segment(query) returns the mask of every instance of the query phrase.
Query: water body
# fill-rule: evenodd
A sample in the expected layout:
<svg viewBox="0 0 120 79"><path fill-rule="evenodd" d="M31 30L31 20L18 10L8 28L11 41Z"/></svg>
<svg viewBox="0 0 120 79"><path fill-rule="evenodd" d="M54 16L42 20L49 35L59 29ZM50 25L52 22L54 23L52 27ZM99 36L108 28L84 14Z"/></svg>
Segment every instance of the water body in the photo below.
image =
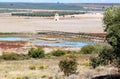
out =
<svg viewBox="0 0 120 79"><path fill-rule="evenodd" d="M13 37L3 37L5 38L0 38L0 41L25 41L26 39L25 38Z"/></svg>
<svg viewBox="0 0 120 79"><path fill-rule="evenodd" d="M0 38L0 41L25 41L29 40L34 44L36 45L45 46L52 46L65 47L82 47L86 45L95 44L94 42L75 42L64 40L51 41L41 40L35 40L37 39L31 40L29 38L25 38L13 37L6 37L4 38Z"/></svg>
<svg viewBox="0 0 120 79"><path fill-rule="evenodd" d="M41 40L37 40L33 42L34 44L38 45L49 46L53 46L66 47L82 47L86 45L94 44L94 42L76 42L66 41L60 40L62 41L49 41Z"/></svg>

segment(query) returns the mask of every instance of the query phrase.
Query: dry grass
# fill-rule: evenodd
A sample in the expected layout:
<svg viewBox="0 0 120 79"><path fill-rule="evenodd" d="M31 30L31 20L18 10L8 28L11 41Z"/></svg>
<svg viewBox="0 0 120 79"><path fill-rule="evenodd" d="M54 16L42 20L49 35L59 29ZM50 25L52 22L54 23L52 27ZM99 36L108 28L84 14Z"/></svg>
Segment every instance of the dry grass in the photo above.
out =
<svg viewBox="0 0 120 79"><path fill-rule="evenodd" d="M37 60L33 59L28 60L16 61L1 61L0 64L0 79L17 79L17 77L26 77L40 79L48 79L50 77L60 77L58 78L62 77L60 78L63 79L63 74L64 73L60 72L58 65L58 64L61 59L62 58L58 58L56 59L35 59ZM108 74L113 73L115 72L115 68L111 67L99 67L96 69L92 69L87 65L79 64L78 67L78 74L74 76L75 78L76 79L91 79L89 78L94 77L98 75ZM81 63L86 62L86 57L83 61L83 59L81 60L79 57L78 61ZM31 69L28 67L33 66L35 67L35 69Z"/></svg>

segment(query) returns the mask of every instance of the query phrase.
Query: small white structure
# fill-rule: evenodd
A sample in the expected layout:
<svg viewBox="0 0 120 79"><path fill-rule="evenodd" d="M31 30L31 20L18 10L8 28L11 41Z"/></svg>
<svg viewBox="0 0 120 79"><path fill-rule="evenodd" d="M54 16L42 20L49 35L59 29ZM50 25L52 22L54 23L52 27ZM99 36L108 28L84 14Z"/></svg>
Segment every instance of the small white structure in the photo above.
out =
<svg viewBox="0 0 120 79"><path fill-rule="evenodd" d="M56 21L59 21L59 14L57 12L54 17L55 22Z"/></svg>

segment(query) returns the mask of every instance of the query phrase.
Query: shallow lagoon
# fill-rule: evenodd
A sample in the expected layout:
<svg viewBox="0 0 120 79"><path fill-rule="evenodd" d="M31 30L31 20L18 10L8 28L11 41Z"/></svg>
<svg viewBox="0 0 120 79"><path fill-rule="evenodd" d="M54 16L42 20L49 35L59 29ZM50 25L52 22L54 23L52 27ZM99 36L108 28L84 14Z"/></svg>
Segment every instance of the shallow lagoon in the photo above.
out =
<svg viewBox="0 0 120 79"><path fill-rule="evenodd" d="M23 38L15 37L2 37L1 39L0 37L0 41L22 41L23 39L23 41L27 39Z"/></svg>
<svg viewBox="0 0 120 79"><path fill-rule="evenodd" d="M58 41L54 40L56 41L43 40L33 39L35 40L30 40L30 38L26 38L14 37L3 37L5 38L0 38L0 41L27 41L27 40L31 42L36 45L45 46L52 46L65 47L81 47L86 45L95 44L95 42L90 42L92 41L88 42L76 42L64 40L56 40Z"/></svg>
<svg viewBox="0 0 120 79"><path fill-rule="evenodd" d="M78 42L64 41L63 40L59 41L55 42L57 41L49 41L41 40L37 40L32 42L37 45L49 46L53 46L66 47L80 47L91 44L94 44L94 42Z"/></svg>

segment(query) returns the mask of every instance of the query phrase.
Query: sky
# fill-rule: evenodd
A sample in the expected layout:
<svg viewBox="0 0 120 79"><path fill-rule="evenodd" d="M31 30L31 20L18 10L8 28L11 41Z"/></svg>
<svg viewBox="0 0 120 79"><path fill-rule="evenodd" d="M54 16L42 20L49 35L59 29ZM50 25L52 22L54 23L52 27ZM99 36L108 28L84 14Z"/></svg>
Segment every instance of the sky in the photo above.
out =
<svg viewBox="0 0 120 79"><path fill-rule="evenodd" d="M28 2L39 3L37 2L42 3L40 2L44 3L42 2L53 3L58 3L56 2L65 3L120 3L120 0L0 0L0 2Z"/></svg>

